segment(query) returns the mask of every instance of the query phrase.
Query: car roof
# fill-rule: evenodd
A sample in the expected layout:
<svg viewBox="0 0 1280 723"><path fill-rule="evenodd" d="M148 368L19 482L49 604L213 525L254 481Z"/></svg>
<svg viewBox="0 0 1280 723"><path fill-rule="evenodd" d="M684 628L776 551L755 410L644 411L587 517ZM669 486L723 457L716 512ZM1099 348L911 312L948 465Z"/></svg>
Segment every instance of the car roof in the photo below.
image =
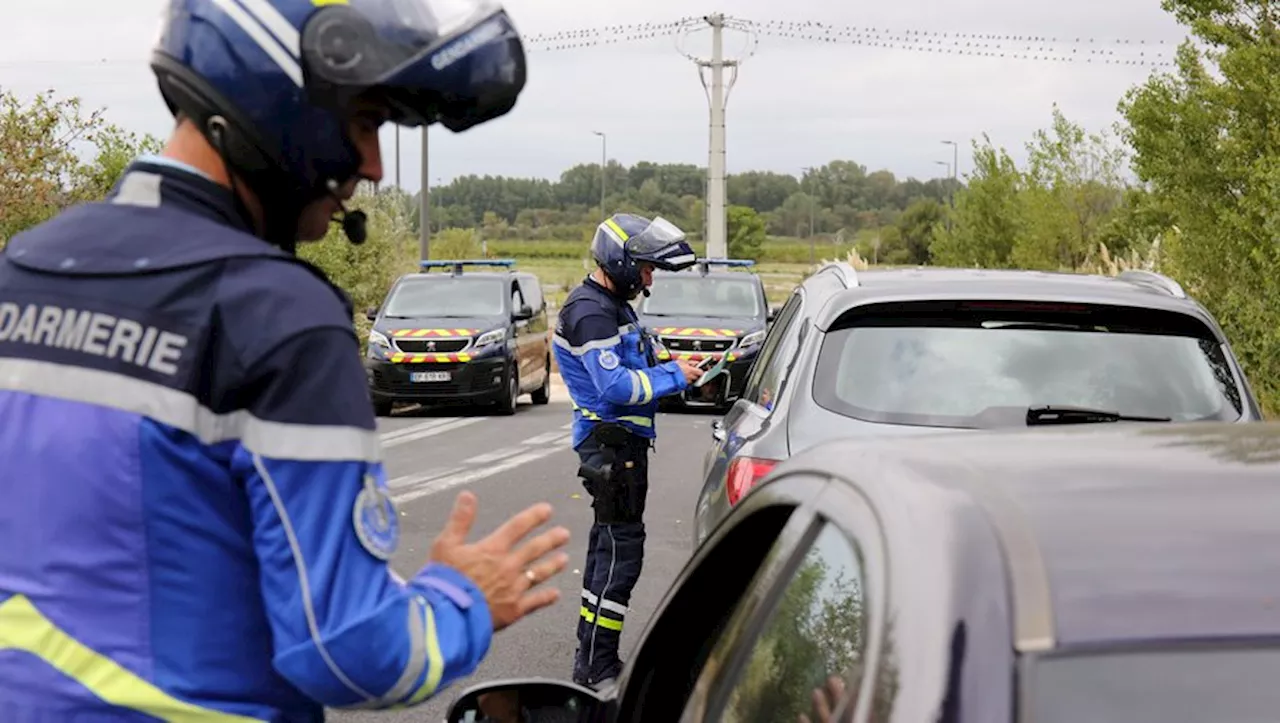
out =
<svg viewBox="0 0 1280 723"><path fill-rule="evenodd" d="M1280 421L1243 424L1205 423L1076 425L1026 430L932 435L907 439L842 440L820 446L823 451L805 462L833 471L874 456L877 469L897 469L905 479L870 482L878 494L894 494L895 489L932 489L940 501L964 492L1001 538L1018 618L1052 620L1049 638L1060 644L1100 644L1156 639L1280 634ZM1016 632L1023 642L1046 634L1029 628Z"/></svg>
<svg viewBox="0 0 1280 723"><path fill-rule="evenodd" d="M952 299L997 299L1013 301L1053 301L1131 306L1189 313L1205 318L1200 306L1188 297L1177 283L1165 276L1153 272L1136 270L1123 272L1116 277L1073 273L1014 270L966 269L937 267L862 270L857 271L841 263L846 289L831 296L814 321L820 329L827 330L847 310L863 304L896 301L901 302Z"/></svg>

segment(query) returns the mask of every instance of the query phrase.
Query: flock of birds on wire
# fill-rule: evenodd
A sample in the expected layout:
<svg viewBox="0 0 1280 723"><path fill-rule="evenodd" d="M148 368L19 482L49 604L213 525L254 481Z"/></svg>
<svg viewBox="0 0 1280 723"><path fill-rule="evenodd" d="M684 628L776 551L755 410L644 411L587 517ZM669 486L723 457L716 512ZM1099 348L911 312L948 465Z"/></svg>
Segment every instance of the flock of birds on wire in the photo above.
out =
<svg viewBox="0 0 1280 723"><path fill-rule="evenodd" d="M759 49L761 36L808 43L842 44L877 48L900 49L946 56L970 56L1065 63L1166 67L1174 65L1173 52L1178 41L1160 40L1100 39L1085 37L1063 38L1006 34L985 34L833 25L814 21L762 21L724 16L721 23L728 32L724 42L726 60L744 61ZM710 31L708 20L701 16L690 16L669 22L626 24L525 35L523 39L529 52L534 53L619 44L675 36L678 50L694 60L703 60L684 49L681 42L697 31ZM0 61L0 67L57 64L95 65L136 64L136 60L102 58L97 60L79 59ZM733 33L746 41L742 48L730 48Z"/></svg>
<svg viewBox="0 0 1280 723"><path fill-rule="evenodd" d="M1100 39L1085 37L1063 38L1006 34L989 34L842 26L810 21L759 21L725 16L722 27L748 36L747 46L731 55L726 41L726 57L741 60L755 53L763 36L814 43L843 44L880 48L899 49L936 54L1071 63L1162 67L1173 66L1173 40ZM523 38L530 52L558 51L684 35L700 29L709 31L710 27L704 18L691 16L673 22L628 24L527 35Z"/></svg>

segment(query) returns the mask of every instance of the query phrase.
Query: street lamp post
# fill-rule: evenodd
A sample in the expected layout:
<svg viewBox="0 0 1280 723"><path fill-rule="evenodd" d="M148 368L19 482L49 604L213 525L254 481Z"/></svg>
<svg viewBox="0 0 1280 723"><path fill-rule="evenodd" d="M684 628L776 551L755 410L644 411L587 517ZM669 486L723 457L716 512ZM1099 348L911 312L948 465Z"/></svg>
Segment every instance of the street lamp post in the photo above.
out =
<svg viewBox="0 0 1280 723"><path fill-rule="evenodd" d="M810 243L810 264L816 264L816 253L814 232L816 197L810 192L810 221L808 230L808 234ZM807 175L814 170L812 167L802 167L801 170Z"/></svg>
<svg viewBox="0 0 1280 723"><path fill-rule="evenodd" d="M957 178L958 174L958 142L951 140L942 140L941 144L953 146L953 161L951 166L950 177L952 181L948 190L948 205L952 211L948 214L947 225L948 232L951 230L952 218L955 206L955 192L958 182Z"/></svg>
<svg viewBox="0 0 1280 723"><path fill-rule="evenodd" d="M591 131L601 138L602 147L601 164L601 186L600 217L602 220L606 218L605 211L607 154L607 137L605 133L598 131Z"/></svg>

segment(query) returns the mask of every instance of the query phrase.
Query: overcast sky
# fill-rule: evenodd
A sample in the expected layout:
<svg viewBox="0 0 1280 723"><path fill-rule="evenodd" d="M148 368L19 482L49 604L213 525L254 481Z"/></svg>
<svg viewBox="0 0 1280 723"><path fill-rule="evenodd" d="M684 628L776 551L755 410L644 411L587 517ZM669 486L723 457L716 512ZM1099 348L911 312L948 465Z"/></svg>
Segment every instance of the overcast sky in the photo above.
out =
<svg viewBox="0 0 1280 723"><path fill-rule="evenodd" d="M757 34L754 52L743 64L727 106L727 165L730 173L760 168L799 175L801 167L842 159L920 179L943 175L953 152L941 140L960 141L960 174L970 171L969 141L985 132L1022 161L1024 143L1049 122L1054 101L1074 120L1093 130L1108 128L1119 118L1115 106L1125 91L1153 72L1151 67L958 56ZM430 135L430 178L435 182L466 174L555 177L571 164L599 161L602 140L591 131L606 132L608 157L629 165L641 160L707 164L708 106L695 64L677 51L674 35L630 42L554 51L535 43L529 53L530 79L520 102L509 116L459 135L435 126ZM1185 31L1152 0L900 0L888 3L742 0L506 0L518 28L526 35L666 22L713 12L756 22L787 21L876 29L882 37L919 31L1095 39L1089 44L1001 41L1006 51L1022 53L1028 45L1048 49L1058 58L1104 48L1120 58L1139 58L1138 40L1169 58ZM26 98L45 88L80 97L91 107L105 107L108 119L129 129L164 136L171 124L146 64L163 0L115 0L105 4L78 0L43 0L33 3L10 3L5 19L17 25L0 48L0 85ZM401 185L419 189L419 131L401 131ZM386 183L395 182L394 130L383 131ZM752 37L726 30L725 55L741 58ZM710 33L702 30L684 42L695 55L710 56Z"/></svg>

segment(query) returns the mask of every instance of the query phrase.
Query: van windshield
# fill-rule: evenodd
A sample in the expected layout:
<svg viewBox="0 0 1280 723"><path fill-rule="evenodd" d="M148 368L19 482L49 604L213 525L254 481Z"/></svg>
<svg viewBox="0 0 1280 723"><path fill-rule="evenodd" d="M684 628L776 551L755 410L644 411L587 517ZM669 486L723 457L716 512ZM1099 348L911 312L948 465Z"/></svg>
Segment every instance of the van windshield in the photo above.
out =
<svg viewBox="0 0 1280 723"><path fill-rule="evenodd" d="M497 316L504 314L506 284L502 279L483 277L465 277L425 276L401 282L387 302L384 314L388 318L436 317L440 318L461 317Z"/></svg>
<svg viewBox="0 0 1280 723"><path fill-rule="evenodd" d="M704 277L692 274L673 274L669 275L655 275L650 294L642 303L641 314L657 316L696 316L722 318L753 318L762 316L761 304L762 300L755 277L743 274L744 278L728 278Z"/></svg>

